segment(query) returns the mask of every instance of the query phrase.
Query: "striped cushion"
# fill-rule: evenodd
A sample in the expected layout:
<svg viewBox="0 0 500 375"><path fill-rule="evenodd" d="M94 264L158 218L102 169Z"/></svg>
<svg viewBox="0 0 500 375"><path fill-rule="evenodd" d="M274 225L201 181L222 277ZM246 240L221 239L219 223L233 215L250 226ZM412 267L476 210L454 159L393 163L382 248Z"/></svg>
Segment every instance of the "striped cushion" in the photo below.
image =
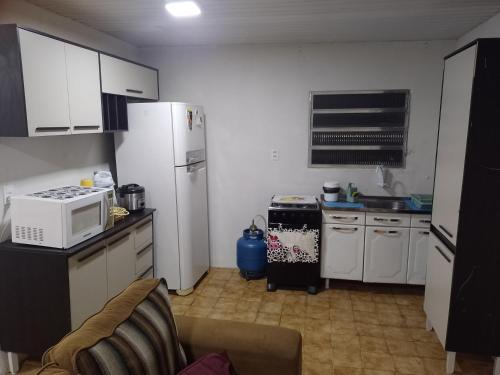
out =
<svg viewBox="0 0 500 375"><path fill-rule="evenodd" d="M186 358L178 340L176 327L170 304L167 285L164 279L158 280L148 279L136 281L123 292L107 303L101 311L86 321L81 327L64 338L55 346L46 352L43 359L44 364L52 363L73 373L84 375L119 375L123 374L138 375L175 375L186 366Z"/></svg>
<svg viewBox="0 0 500 375"><path fill-rule="evenodd" d="M179 343L174 319L171 310L166 283L163 279L156 289L151 292L144 301L137 306L127 320L117 326L112 336L103 339L93 346L79 352L76 358L77 370L83 375L133 374L142 375L174 375L187 365Z"/></svg>

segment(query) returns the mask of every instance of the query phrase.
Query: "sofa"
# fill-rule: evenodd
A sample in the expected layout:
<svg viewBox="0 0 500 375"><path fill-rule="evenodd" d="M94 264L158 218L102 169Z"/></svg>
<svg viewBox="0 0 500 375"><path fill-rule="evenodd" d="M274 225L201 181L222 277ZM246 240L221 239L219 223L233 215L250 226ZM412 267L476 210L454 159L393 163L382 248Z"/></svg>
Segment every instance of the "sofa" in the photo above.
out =
<svg viewBox="0 0 500 375"><path fill-rule="evenodd" d="M134 282L127 289L107 303L101 311L85 321L80 328L68 334L42 356L42 368L32 373L39 375L55 375L120 373L162 375L176 374L189 364L210 353L226 352L237 375L286 375L301 375L301 363L302 341L300 333L294 330L278 327L258 325L258 324L179 316L172 316L166 282L162 279L147 279Z"/></svg>

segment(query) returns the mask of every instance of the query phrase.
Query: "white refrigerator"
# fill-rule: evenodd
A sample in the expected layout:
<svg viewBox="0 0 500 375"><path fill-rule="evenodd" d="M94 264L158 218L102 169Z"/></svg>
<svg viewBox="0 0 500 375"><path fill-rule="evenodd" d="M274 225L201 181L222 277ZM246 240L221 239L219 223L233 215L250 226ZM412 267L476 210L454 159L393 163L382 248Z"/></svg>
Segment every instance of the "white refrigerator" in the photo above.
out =
<svg viewBox="0 0 500 375"><path fill-rule="evenodd" d="M156 208L154 227L155 255L155 277L163 277L167 279L169 289L174 289L180 294L189 294L194 286L209 269L209 246L207 188L207 176L205 154L205 118L202 106L180 103L157 102L128 104L128 132L115 133L115 148L118 185L136 183L145 187L147 207Z"/></svg>

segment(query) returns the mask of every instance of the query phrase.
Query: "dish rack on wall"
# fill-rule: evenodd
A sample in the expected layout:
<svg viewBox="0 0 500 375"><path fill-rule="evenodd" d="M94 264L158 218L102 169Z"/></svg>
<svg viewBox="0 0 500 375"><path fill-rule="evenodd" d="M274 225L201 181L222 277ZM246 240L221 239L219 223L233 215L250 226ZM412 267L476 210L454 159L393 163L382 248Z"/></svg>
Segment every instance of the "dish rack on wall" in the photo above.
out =
<svg viewBox="0 0 500 375"><path fill-rule="evenodd" d="M326 92L311 92L310 99L310 122L309 167L360 166L369 166L380 165L396 168L404 168L405 162L409 116L409 103L410 95L409 90L386 90L382 91L348 91Z"/></svg>

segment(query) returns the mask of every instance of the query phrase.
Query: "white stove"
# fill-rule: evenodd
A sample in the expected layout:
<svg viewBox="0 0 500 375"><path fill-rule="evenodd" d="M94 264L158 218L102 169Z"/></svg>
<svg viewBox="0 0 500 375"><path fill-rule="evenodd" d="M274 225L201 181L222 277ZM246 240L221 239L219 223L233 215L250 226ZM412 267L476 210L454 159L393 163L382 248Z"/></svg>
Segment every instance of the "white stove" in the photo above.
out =
<svg viewBox="0 0 500 375"><path fill-rule="evenodd" d="M274 195L271 201L270 208L275 209L284 209L315 210L319 208L319 203L315 196L303 195Z"/></svg>

